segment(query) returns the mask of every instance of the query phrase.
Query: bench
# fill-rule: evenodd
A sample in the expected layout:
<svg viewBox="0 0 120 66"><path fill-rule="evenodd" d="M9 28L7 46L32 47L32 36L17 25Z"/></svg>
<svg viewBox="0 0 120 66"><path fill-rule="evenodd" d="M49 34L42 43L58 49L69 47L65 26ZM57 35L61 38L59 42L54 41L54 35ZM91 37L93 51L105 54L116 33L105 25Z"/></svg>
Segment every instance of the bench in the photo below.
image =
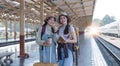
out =
<svg viewBox="0 0 120 66"><path fill-rule="evenodd" d="M0 66L4 66L3 63L10 64L14 62L13 61L10 57L13 53L14 55L14 52L2 52L4 53L0 53ZM5 56L4 63L2 60L2 58L4 58ZM10 63L8 63L8 62L9 62Z"/></svg>

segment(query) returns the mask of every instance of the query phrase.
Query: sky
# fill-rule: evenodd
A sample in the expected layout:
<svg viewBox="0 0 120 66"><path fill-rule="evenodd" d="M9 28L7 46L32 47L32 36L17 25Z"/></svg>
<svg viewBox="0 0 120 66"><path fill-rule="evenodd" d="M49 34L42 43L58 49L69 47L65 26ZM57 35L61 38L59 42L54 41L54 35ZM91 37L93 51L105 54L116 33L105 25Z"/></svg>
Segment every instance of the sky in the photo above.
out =
<svg viewBox="0 0 120 66"><path fill-rule="evenodd" d="M107 13L109 16L113 16L117 19L120 20L120 0L96 0L95 8L93 16L93 20L95 18L103 19L103 18Z"/></svg>

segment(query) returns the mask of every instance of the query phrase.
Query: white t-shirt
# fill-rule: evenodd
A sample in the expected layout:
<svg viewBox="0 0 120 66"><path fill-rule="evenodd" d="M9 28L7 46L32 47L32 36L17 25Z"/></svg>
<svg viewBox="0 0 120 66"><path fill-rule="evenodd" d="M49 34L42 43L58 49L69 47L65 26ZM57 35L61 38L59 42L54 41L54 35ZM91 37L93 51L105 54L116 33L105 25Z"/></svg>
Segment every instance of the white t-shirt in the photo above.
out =
<svg viewBox="0 0 120 66"><path fill-rule="evenodd" d="M68 34L64 34L64 32L65 26L62 26L59 30L59 36L62 36L66 39L68 39L69 34L68 36ZM75 32L74 28L71 24L69 28L70 32Z"/></svg>

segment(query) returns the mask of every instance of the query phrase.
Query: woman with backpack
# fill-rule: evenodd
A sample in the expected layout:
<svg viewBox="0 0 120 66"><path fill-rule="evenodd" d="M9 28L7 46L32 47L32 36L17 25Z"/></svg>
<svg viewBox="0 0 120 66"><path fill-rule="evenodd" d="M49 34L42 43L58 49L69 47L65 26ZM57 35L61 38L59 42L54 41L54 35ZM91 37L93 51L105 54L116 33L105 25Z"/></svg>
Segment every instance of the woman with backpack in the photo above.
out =
<svg viewBox="0 0 120 66"><path fill-rule="evenodd" d="M44 20L44 24L41 26L40 26L38 31L37 34L36 42L39 46L39 52L40 60L39 58L40 62L50 63L49 62L51 61L51 63L56 63L56 45L54 41L54 34L53 36L54 32L54 29L53 31L52 25L55 23L56 19L54 16L49 16ZM51 46L47 46L43 47L43 44L47 44L45 45L51 44ZM52 45L52 49L51 54L52 54L50 57L50 48ZM51 56L51 59L50 58Z"/></svg>
<svg viewBox="0 0 120 66"><path fill-rule="evenodd" d="M76 36L74 27L71 25L70 24L70 19L67 14L63 12L60 16L59 14L58 21L61 25L58 32L56 29L56 27L54 27L56 35L55 33L55 35L57 40L58 46L58 50L57 48L58 54L58 58L59 66L73 66L73 57L72 50L73 52L72 47L73 43L76 43L77 41L77 37ZM60 37L64 38L63 39L61 39L65 41L62 41L61 42ZM72 36L72 40L70 37L70 32Z"/></svg>

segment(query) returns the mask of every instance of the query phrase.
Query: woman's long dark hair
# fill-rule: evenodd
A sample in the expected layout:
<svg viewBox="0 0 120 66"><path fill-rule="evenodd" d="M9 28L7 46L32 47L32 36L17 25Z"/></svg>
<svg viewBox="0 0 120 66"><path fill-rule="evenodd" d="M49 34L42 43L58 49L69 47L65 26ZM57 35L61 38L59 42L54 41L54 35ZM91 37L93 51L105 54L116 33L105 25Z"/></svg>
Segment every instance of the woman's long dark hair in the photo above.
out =
<svg viewBox="0 0 120 66"><path fill-rule="evenodd" d="M64 15L63 14L59 16L58 19L58 21L61 25L60 21L60 17L63 16L65 16L67 19L67 24L64 31L64 34L68 34L69 32L70 24L69 24L71 21L72 20L68 17L70 16Z"/></svg>

